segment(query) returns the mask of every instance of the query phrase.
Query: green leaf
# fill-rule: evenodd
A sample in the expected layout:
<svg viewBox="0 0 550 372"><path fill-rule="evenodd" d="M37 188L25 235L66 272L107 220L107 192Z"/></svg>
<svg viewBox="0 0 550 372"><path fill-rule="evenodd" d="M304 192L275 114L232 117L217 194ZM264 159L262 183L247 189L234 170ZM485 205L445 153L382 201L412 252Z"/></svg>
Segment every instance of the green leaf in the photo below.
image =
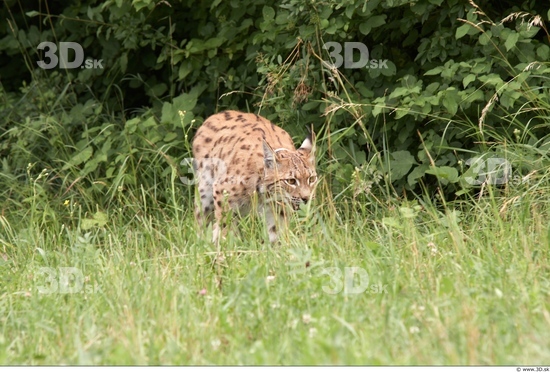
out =
<svg viewBox="0 0 550 372"><path fill-rule="evenodd" d="M197 96L194 94L186 93L182 93L181 95L173 99L173 103L164 102L161 113L161 124L179 123L183 120L183 124L189 124L194 117L191 111L195 108L197 101Z"/></svg>
<svg viewBox="0 0 550 372"><path fill-rule="evenodd" d="M519 36L524 39L530 39L534 37L537 34L540 29L539 27L533 26L526 28L528 26L523 25L523 30L519 31Z"/></svg>
<svg viewBox="0 0 550 372"><path fill-rule="evenodd" d="M181 63L181 64L178 71L178 78L181 80L188 76L187 75L193 71L192 61L186 60Z"/></svg>
<svg viewBox="0 0 550 372"><path fill-rule="evenodd" d="M142 8L149 7L151 10L151 0L133 0L132 3L132 4L137 12L139 12Z"/></svg>
<svg viewBox="0 0 550 372"><path fill-rule="evenodd" d="M443 105L451 115L455 115L457 113L458 109L458 102L460 98L459 98L457 90L454 88L448 88L450 89L446 90L442 102Z"/></svg>
<svg viewBox="0 0 550 372"><path fill-rule="evenodd" d="M466 88L471 82L475 81L476 77L474 74L468 74L463 80L463 87Z"/></svg>
<svg viewBox="0 0 550 372"><path fill-rule="evenodd" d="M204 48L207 49L214 49L220 47L225 41L225 39L218 37L208 39L205 43L204 41Z"/></svg>
<svg viewBox="0 0 550 372"><path fill-rule="evenodd" d="M415 167L412 171L407 177L407 182L409 186L413 186L417 183L417 179L423 177L426 172L427 169L429 169L429 165L425 164L422 164L422 165Z"/></svg>
<svg viewBox="0 0 550 372"><path fill-rule="evenodd" d="M387 22L385 20L386 16L387 15L377 15L369 18L364 22L359 25L359 31L364 35L365 35L369 34L372 29L383 25Z"/></svg>
<svg viewBox="0 0 550 372"><path fill-rule="evenodd" d="M106 214L102 212L96 212L93 216L92 218L83 218L80 225L81 229L86 230L90 229L94 227L101 227L107 224L108 220L107 214Z"/></svg>
<svg viewBox="0 0 550 372"><path fill-rule="evenodd" d="M489 32L491 31L489 31L482 33L479 37L479 43L482 45L487 45L490 41L492 34Z"/></svg>
<svg viewBox="0 0 550 372"><path fill-rule="evenodd" d="M125 122L125 128L129 134L131 134L135 132L141 120L141 119L137 117L129 120Z"/></svg>
<svg viewBox="0 0 550 372"><path fill-rule="evenodd" d="M380 113L384 111L385 112L387 111L386 107L383 105L375 105L372 110L372 115L375 117L379 115Z"/></svg>
<svg viewBox="0 0 550 372"><path fill-rule="evenodd" d="M520 92L511 90L505 90L501 95L499 100L502 106L506 108L510 108L514 106L515 101L521 97L522 95Z"/></svg>
<svg viewBox="0 0 550 372"><path fill-rule="evenodd" d="M508 51L513 48L516 44L519 38L519 34L516 32L512 31L507 38L505 42L505 46L507 51Z"/></svg>
<svg viewBox="0 0 550 372"><path fill-rule="evenodd" d="M272 7L266 6L264 6L262 10L262 12L264 20L269 21L273 20L275 17L275 11Z"/></svg>
<svg viewBox="0 0 550 372"><path fill-rule="evenodd" d="M439 66L432 69L431 69L424 73L425 76L438 75L443 71L444 67L443 66Z"/></svg>
<svg viewBox="0 0 550 372"><path fill-rule="evenodd" d="M541 44L537 49L536 53L539 58L544 61L550 59L550 49L547 45L543 44Z"/></svg>
<svg viewBox="0 0 550 372"><path fill-rule="evenodd" d="M128 55L127 53L123 53L120 58L120 62L121 70L122 73L125 73L127 69L128 59Z"/></svg>
<svg viewBox="0 0 550 372"><path fill-rule="evenodd" d="M431 166L425 173L435 175L438 179L440 181L445 185L449 183L456 183L458 180L458 173L457 169L448 166L444 166L438 167Z"/></svg>
<svg viewBox="0 0 550 372"><path fill-rule="evenodd" d="M140 125L142 129L152 128L156 128L158 126L154 116L149 116L147 119L142 121Z"/></svg>
<svg viewBox="0 0 550 372"><path fill-rule="evenodd" d="M302 110L310 110L315 108L318 107L320 102L318 101L312 101L308 102L303 105L302 106Z"/></svg>
<svg viewBox="0 0 550 372"><path fill-rule="evenodd" d="M468 24L463 24L463 25L457 28L456 30L455 37L456 39L460 39L461 38L467 34L470 28L470 25Z"/></svg>
<svg viewBox="0 0 550 372"><path fill-rule="evenodd" d="M410 91L410 89L406 87L398 87L393 90L393 91L389 96L390 99L408 95Z"/></svg>
<svg viewBox="0 0 550 372"><path fill-rule="evenodd" d="M385 19L387 16L383 14L384 15L380 15L374 16L369 18L369 23L373 29L374 28L379 27L385 24L386 23Z"/></svg>
<svg viewBox="0 0 550 372"><path fill-rule="evenodd" d="M74 166L76 166L86 161L92 156L93 152L92 146L88 146L78 154L71 158L69 162L63 166L62 170L66 170Z"/></svg>
<svg viewBox="0 0 550 372"><path fill-rule="evenodd" d="M410 113L410 108L400 107L402 108L398 108L395 115L395 119L399 119L405 116Z"/></svg>
<svg viewBox="0 0 550 372"><path fill-rule="evenodd" d="M148 93L153 96L155 97L159 97L163 95L168 89L168 86L164 83L160 83L155 85L154 85L149 89Z"/></svg>
<svg viewBox="0 0 550 372"><path fill-rule="evenodd" d="M399 150L401 151L396 151L391 153L392 160L390 165L392 180L400 179L405 176L416 162L414 156L411 155L409 151Z"/></svg>
<svg viewBox="0 0 550 372"><path fill-rule="evenodd" d="M493 86L497 89L498 89L505 83L499 75L495 73L492 73L485 76L480 76L479 79L481 81L485 84L492 86Z"/></svg>
<svg viewBox="0 0 550 372"><path fill-rule="evenodd" d="M363 35L367 35L370 32L371 28L367 20L359 25L359 30Z"/></svg>
<svg viewBox="0 0 550 372"><path fill-rule="evenodd" d="M375 70L369 70L372 71L380 71L382 75L389 77L389 76L393 76L395 75L397 71L397 67L396 66L393 62L388 60L389 61L386 61L387 68L383 67L381 67Z"/></svg>
<svg viewBox="0 0 550 372"><path fill-rule="evenodd" d="M174 132L169 132L171 133L167 133L163 139L164 142L169 142L173 140L177 137L177 134Z"/></svg>
<svg viewBox="0 0 550 372"><path fill-rule="evenodd" d="M423 2L415 2L413 3L412 3L410 8L412 12L413 12L418 15L424 15L425 12L428 5L427 3Z"/></svg>

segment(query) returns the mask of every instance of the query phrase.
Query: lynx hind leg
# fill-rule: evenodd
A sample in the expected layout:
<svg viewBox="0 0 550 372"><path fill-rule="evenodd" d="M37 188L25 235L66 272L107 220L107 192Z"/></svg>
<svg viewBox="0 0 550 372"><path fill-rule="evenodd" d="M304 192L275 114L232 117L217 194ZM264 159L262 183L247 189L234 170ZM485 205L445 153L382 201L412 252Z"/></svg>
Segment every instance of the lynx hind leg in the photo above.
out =
<svg viewBox="0 0 550 372"><path fill-rule="evenodd" d="M208 169L200 170L200 163L197 171L198 183L198 194L195 200L195 216L199 226L203 227L212 221L212 216L214 211L213 182L211 175Z"/></svg>

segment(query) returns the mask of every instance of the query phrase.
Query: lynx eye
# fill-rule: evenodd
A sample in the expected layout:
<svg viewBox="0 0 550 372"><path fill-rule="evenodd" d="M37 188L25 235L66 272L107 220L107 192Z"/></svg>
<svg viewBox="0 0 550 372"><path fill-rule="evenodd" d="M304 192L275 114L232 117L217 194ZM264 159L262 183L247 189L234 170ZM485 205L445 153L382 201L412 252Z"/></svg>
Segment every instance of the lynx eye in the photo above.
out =
<svg viewBox="0 0 550 372"><path fill-rule="evenodd" d="M308 180L309 184L314 184L317 180L317 176L310 176Z"/></svg>
<svg viewBox="0 0 550 372"><path fill-rule="evenodd" d="M285 179L285 181L288 185L292 186L296 186L297 184L297 180L295 178L291 178L289 179Z"/></svg>

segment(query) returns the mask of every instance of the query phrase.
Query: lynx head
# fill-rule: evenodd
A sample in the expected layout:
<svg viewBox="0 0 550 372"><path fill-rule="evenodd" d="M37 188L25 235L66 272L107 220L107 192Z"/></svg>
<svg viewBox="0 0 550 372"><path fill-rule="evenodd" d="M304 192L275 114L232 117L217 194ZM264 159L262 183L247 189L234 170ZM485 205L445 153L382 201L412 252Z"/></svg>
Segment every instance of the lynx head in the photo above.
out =
<svg viewBox="0 0 550 372"><path fill-rule="evenodd" d="M290 149L273 149L267 142L263 141L264 162L264 180L265 190L268 197L276 201L281 201L292 206L294 209L298 209L300 204L308 202L313 196L314 188L317 182L317 176L315 168L315 148L311 134L304 141L298 150Z"/></svg>

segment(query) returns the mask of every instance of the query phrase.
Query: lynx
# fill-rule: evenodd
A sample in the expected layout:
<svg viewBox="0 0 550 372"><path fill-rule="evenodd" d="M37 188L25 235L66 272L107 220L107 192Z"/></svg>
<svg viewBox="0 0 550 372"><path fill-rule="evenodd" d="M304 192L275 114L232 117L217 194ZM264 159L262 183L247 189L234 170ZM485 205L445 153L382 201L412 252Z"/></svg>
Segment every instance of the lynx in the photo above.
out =
<svg viewBox="0 0 550 372"><path fill-rule="evenodd" d="M287 206L297 211L302 203L307 203L313 196L314 188L317 182L314 141L311 135L306 138L297 151L289 134L263 117L253 114L234 111L225 111L208 117L195 134L192 146L195 170L200 198L196 202L196 217L200 226L210 222L214 215L213 234L213 241L218 243L220 236L225 235L225 225L222 221L227 212L237 211L241 215L249 213L252 208L253 200L257 200L257 210L265 215L270 243L277 242L279 229L283 227Z"/></svg>

